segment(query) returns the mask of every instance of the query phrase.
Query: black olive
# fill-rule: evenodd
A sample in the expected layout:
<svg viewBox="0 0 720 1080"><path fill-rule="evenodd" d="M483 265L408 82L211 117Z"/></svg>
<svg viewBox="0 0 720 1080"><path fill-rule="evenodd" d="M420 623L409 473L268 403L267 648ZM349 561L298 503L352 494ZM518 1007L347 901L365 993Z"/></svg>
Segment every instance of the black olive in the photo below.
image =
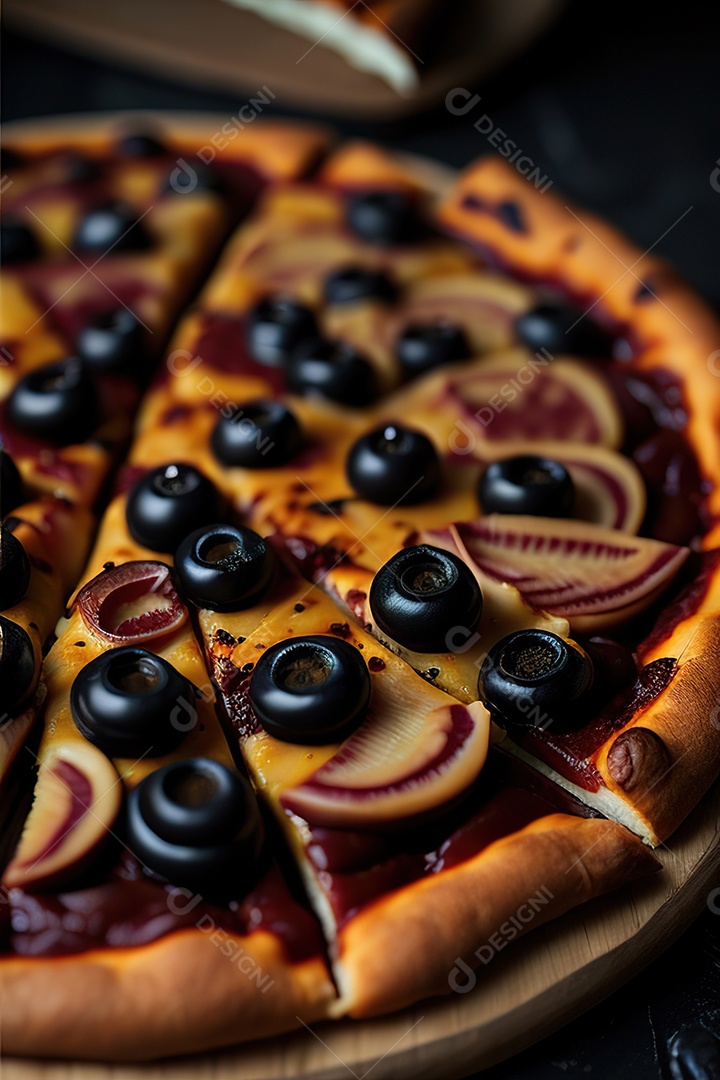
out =
<svg viewBox="0 0 720 1080"><path fill-rule="evenodd" d="M406 375L415 376L445 364L469 358L472 351L462 328L449 322L439 321L434 323L420 324L412 324L403 331L396 344L396 355Z"/></svg>
<svg viewBox="0 0 720 1080"><path fill-rule="evenodd" d="M213 484L198 470L191 465L180 463L169 463L152 470L134 484L128 495L126 510L126 520L130 533L138 543L159 552L173 552L188 533L199 526L219 519L221 506L219 495Z"/></svg>
<svg viewBox="0 0 720 1080"><path fill-rule="evenodd" d="M30 580L31 571L28 556L21 542L5 527L0 524L0 610L5 610L15 605L26 594Z"/></svg>
<svg viewBox="0 0 720 1080"><path fill-rule="evenodd" d="M219 524L196 530L184 539L177 550L174 561L175 569L183 594L199 607L217 611L231 611L248 607L266 591L272 578L273 564L272 550L261 536L249 528Z"/></svg>
<svg viewBox="0 0 720 1080"><path fill-rule="evenodd" d="M369 300L391 302L397 297L397 289L393 282L383 271L361 266L347 266L330 272L324 281L324 298L326 303L340 305Z"/></svg>
<svg viewBox="0 0 720 1080"><path fill-rule="evenodd" d="M160 756L176 748L198 719L195 707L196 693L193 684L162 657L135 646L123 646L100 654L80 670L72 685L70 704L74 721L81 733L110 757Z"/></svg>
<svg viewBox="0 0 720 1080"><path fill-rule="evenodd" d="M98 179L102 172L100 163L79 153L70 151L64 156L64 171L65 181L74 184L83 184Z"/></svg>
<svg viewBox="0 0 720 1080"><path fill-rule="evenodd" d="M365 406L375 401L379 393L377 378L372 364L353 347L347 343L314 336L303 341L294 350L284 366L288 389L295 394L306 396L316 396L347 405Z"/></svg>
<svg viewBox="0 0 720 1080"><path fill-rule="evenodd" d="M120 201L114 201L88 210L79 222L72 239L72 247L80 252L91 254L104 255L111 251L115 253L147 249L153 243L140 214L132 207Z"/></svg>
<svg viewBox="0 0 720 1080"><path fill-rule="evenodd" d="M348 202L347 219L350 228L363 240L382 245L404 244L420 239L424 232L423 224L415 200L403 192L391 190L377 190L352 194Z"/></svg>
<svg viewBox="0 0 720 1080"><path fill-rule="evenodd" d="M572 719L578 727L584 720L582 705L574 718L573 711L593 683L593 666L587 654L578 647L549 632L537 629L513 632L494 645L483 662L478 681L478 695L499 723L561 729Z"/></svg>
<svg viewBox="0 0 720 1080"><path fill-rule="evenodd" d="M417 652L456 652L466 647L480 620L483 604L482 592L473 574L464 562L453 554L429 545L416 545L404 549L391 558L376 574L370 588L369 601L374 621L381 631L404 648Z"/></svg>
<svg viewBox="0 0 720 1080"><path fill-rule="evenodd" d="M17 467L7 451L0 450L0 518L3 518L26 499L23 480Z"/></svg>
<svg viewBox="0 0 720 1080"><path fill-rule="evenodd" d="M217 460L224 465L255 469L260 468L273 468L287 463L298 453L303 443L302 429L295 415L281 403L270 400L259 400L243 404L235 416L220 416L211 435L211 448Z"/></svg>
<svg viewBox="0 0 720 1080"><path fill-rule="evenodd" d="M575 496L574 483L568 470L558 461L536 455L526 454L494 461L487 466L481 475L478 487L478 498L484 514L499 513L553 517L568 517L572 515Z"/></svg>
<svg viewBox="0 0 720 1080"><path fill-rule="evenodd" d="M3 264L7 265L26 262L33 260L40 254L40 246L33 230L29 224L6 215L0 224L0 252Z"/></svg>
<svg viewBox="0 0 720 1080"><path fill-rule="evenodd" d="M343 639L323 634L287 639L272 646L259 657L250 684L250 701L257 716L268 734L285 741L302 744L320 744L342 741L358 727L368 710L371 694L371 678L362 655L358 649Z"/></svg>
<svg viewBox="0 0 720 1080"><path fill-rule="evenodd" d="M227 193L226 186L222 178L212 166L196 161L191 165L180 158L177 165L173 169L163 183L161 189L162 194L171 193L182 194L212 192L223 194Z"/></svg>
<svg viewBox="0 0 720 1080"><path fill-rule="evenodd" d="M26 701L35 686L38 670L36 666L34 649L29 636L24 628L4 616L0 615L0 713L8 714Z"/></svg>
<svg viewBox="0 0 720 1080"><path fill-rule="evenodd" d="M553 355L571 354L593 358L610 359L613 354L613 337L580 309L569 305L541 303L529 311L517 317L515 321L515 331L520 342L536 352L544 350Z"/></svg>
<svg viewBox="0 0 720 1080"><path fill-rule="evenodd" d="M433 497L438 490L441 478L440 461L432 442L421 432L392 423L386 423L359 438L350 449L345 466L349 482L360 497L385 506L421 504Z"/></svg>
<svg viewBox="0 0 720 1080"><path fill-rule="evenodd" d="M147 133L138 132L128 134L119 138L116 145L118 152L122 157L144 159L161 156L168 152L166 148L156 137Z"/></svg>
<svg viewBox="0 0 720 1080"><path fill-rule="evenodd" d="M91 318L78 333L76 343L77 354L90 368L98 371L121 372L132 375L141 373L147 362L147 354L142 325L132 312L123 307L99 313Z"/></svg>
<svg viewBox="0 0 720 1080"><path fill-rule="evenodd" d="M224 894L236 894L251 884L256 874L264 837L262 821L256 797L248 781L222 764L207 758L192 758L167 765L146 776L128 795L126 826L128 846L146 867L177 885Z"/></svg>
<svg viewBox="0 0 720 1080"><path fill-rule="evenodd" d="M8 400L8 416L12 423L24 432L61 445L80 442L96 428L98 423L98 400L93 380L82 362L76 356L32 370L18 382Z"/></svg>
<svg viewBox="0 0 720 1080"><path fill-rule="evenodd" d="M248 313L246 321L246 338L248 350L254 360L270 366L278 366L288 359L293 349L302 341L317 334L317 328L314 314L309 308L289 298L278 296L269 296L259 301Z"/></svg>
<svg viewBox="0 0 720 1080"><path fill-rule="evenodd" d="M0 149L0 169L3 173L9 170L14 170L22 166L25 160L24 156L18 151L8 146L3 146Z"/></svg>

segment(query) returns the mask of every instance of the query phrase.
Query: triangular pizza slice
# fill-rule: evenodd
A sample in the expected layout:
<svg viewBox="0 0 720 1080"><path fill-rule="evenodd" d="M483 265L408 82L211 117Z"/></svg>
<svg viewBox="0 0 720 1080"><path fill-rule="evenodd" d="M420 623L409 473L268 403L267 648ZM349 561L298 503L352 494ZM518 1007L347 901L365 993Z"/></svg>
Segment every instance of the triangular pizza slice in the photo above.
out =
<svg viewBox="0 0 720 1080"><path fill-rule="evenodd" d="M284 1031L330 1014L336 995L324 958L325 947L319 926L278 865L284 842L264 823L251 786L236 766L213 709L213 693L187 611L165 563L135 560L109 567L84 586L43 667L44 729L37 757L38 774L34 800L15 854L3 874L2 983L3 1042L6 1052L141 1059L194 1051ZM199 983L205 990L201 1001L192 990ZM95 1033L91 1044L84 1033L88 1023Z"/></svg>

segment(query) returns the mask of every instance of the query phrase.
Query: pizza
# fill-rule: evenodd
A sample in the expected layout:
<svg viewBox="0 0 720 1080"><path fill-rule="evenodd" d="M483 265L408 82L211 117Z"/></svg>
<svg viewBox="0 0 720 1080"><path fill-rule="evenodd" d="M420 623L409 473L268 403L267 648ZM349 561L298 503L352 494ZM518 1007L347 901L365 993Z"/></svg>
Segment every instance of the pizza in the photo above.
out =
<svg viewBox="0 0 720 1080"><path fill-rule="evenodd" d="M438 35L442 33L441 6L434 0L358 0L287 0L283 3L263 3L259 0L227 0L233 4L297 34L309 41L300 60L319 44L336 52L353 67L381 78L400 94L409 97L418 87L421 68L427 58L429 50L435 51Z"/></svg>
<svg viewBox="0 0 720 1080"><path fill-rule="evenodd" d="M140 1061L240 1043L324 1019L376 1017L465 985L495 930L520 909L533 911L517 935L660 869L652 850L675 832L720 773L718 516L720 511L715 380L708 364L719 330L707 310L659 259L642 255L605 224L537 192L507 164L484 159L440 193L417 166L366 142L332 146L323 132L259 123L239 134L210 168L196 158L207 130L38 135L13 145L10 261L0 337L15 360L0 371L2 394L2 680L7 718L0 730L0 782L8 793L32 785L32 799L4 798L0 981L3 1046L8 1054ZM102 255L104 278L60 296L94 214L117 236L117 205L143 242ZM45 215L59 241L40 241L33 220ZM610 251L631 268L620 280Z"/></svg>
<svg viewBox="0 0 720 1080"><path fill-rule="evenodd" d="M4 719L23 707L23 721L3 726L0 763L2 777L34 723L37 711L32 699L39 680L42 655L89 555L102 490L128 439L143 387L166 342L168 331L226 233L247 210L266 175L300 172L319 146L319 136L309 131L281 139L284 147L259 161L256 140L245 138L212 177L177 155L194 152L198 140L163 144L149 131L120 131L110 134L85 133L71 140L42 133L27 138L21 153L6 150L3 159L8 181L4 190L0 284L0 366L2 559L2 606Z"/></svg>

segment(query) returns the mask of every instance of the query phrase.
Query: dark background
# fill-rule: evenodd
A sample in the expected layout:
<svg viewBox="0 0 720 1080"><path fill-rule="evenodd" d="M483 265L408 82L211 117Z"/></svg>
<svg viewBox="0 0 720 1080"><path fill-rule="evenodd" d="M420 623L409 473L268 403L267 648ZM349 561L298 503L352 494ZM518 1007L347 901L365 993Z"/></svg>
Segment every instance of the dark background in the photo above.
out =
<svg viewBox="0 0 720 1080"><path fill-rule="evenodd" d="M534 46L479 89L483 99L466 117L452 117L443 106L399 125L332 120L343 134L362 135L460 167L491 148L472 125L485 112L553 180L555 189L622 226L643 249L655 244L716 307L720 308L720 279L716 247L720 240L720 194L709 181L720 157L720 110L717 90L720 72L720 6L693 0L676 5L608 1L601 5L574 3ZM664 955L604 1003L514 1060L483 1074L483 1080L553 1080L582 1077L622 1080L669 1080L666 1041L686 1025L700 1021L720 1037L720 914L707 910ZM86 59L5 30L2 51L2 97L4 120L61 113L146 107L233 113L242 104L237 95L206 92ZM676 1075L691 1080L719 1080L720 1052L715 1050L715 1064ZM304 116L279 107L267 112Z"/></svg>

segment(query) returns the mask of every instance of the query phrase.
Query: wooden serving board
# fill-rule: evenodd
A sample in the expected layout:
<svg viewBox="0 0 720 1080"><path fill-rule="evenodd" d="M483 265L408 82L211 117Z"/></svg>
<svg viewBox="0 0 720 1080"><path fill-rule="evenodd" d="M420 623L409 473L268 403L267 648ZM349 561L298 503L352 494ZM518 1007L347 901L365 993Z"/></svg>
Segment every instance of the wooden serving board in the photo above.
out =
<svg viewBox="0 0 720 1080"><path fill-rule="evenodd" d="M669 842L656 850L663 870L645 880L574 909L560 919L539 928L480 967L475 988L464 994L454 993L376 1020L331 1022L230 1050L141 1066L0 1059L1 1080L167 1080L186 1077L201 1080L342 1080L371 1075L373 1080L410 1076L415 1080L460 1077L503 1060L553 1032L613 992L670 945L707 904L710 891L720 884L720 784L716 784ZM9 143L52 132L107 130L109 124L127 124L140 115L148 124L169 125L180 136L214 131L221 117L196 115L183 119L174 114L152 112L95 117L74 117L7 125L5 135ZM449 172L433 163L421 163L430 184L442 187Z"/></svg>
<svg viewBox="0 0 720 1080"><path fill-rule="evenodd" d="M313 1029L244 1046L236 1050L143 1066L60 1063L6 1060L2 1069L3 1080L262 1080L346 1080L369 1075L375 1080L455 1078L505 1059L558 1028L617 989L671 943L700 912L720 878L720 787L716 786L666 846L657 850L664 869L652 878L585 905L535 931L499 954L479 972L476 988L466 994L454 994L372 1021L342 1021L313 1025Z"/></svg>

